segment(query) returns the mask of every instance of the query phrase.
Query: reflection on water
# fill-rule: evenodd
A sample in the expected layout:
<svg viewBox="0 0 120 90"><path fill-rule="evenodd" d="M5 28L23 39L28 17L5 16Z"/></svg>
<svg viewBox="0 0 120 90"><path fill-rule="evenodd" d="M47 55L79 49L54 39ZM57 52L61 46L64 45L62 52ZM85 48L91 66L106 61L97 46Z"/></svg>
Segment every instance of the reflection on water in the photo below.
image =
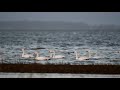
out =
<svg viewBox="0 0 120 90"><path fill-rule="evenodd" d="M57 63L64 64L83 64L85 65L90 64L94 65L95 64L120 64L120 53L118 52L116 52L120 50L120 31L91 31L88 30L84 31L41 31L0 31L0 61L6 63L35 63L34 58L28 59L21 58L22 53L21 49L24 48L25 48L27 53L33 53L36 51L31 49L33 48L37 48L42 47L50 49L55 49L57 54L64 55L67 57L64 59L54 59L47 61L37 61L37 63L41 63L43 64L50 63L59 64ZM72 51L77 50L81 51L79 53L83 55L87 54L86 53L82 48L88 48L90 49L92 58L86 61L79 61L75 60L75 55ZM36 50L43 56L47 56L49 55L48 51L43 49L44 50ZM95 57L100 57L98 58L93 58Z"/></svg>

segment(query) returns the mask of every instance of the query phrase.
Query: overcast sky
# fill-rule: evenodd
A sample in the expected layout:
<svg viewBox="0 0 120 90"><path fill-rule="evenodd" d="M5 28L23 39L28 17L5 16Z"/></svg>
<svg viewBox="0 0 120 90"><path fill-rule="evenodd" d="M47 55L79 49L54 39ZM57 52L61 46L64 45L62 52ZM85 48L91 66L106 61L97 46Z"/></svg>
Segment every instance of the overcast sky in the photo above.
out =
<svg viewBox="0 0 120 90"><path fill-rule="evenodd" d="M89 24L116 24L120 25L120 12L0 12L0 21L7 20L7 21L20 20L35 20L40 21L38 20L42 21L44 20L47 21L60 21L75 22L85 22Z"/></svg>

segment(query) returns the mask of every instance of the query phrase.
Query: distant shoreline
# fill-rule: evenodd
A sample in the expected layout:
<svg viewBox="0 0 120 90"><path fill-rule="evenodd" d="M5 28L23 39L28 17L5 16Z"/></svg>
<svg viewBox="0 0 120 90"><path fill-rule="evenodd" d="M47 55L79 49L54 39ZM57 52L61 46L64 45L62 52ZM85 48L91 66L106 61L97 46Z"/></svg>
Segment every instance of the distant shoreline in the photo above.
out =
<svg viewBox="0 0 120 90"><path fill-rule="evenodd" d="M68 22L52 21L48 22L50 21L0 21L0 29L16 29L14 30L18 29L23 30L27 29L25 30L30 29L49 30L118 30L120 29L120 25L108 24L102 24L96 25L96 24L94 25L88 24L84 22Z"/></svg>
<svg viewBox="0 0 120 90"><path fill-rule="evenodd" d="M0 31L120 31L120 29L113 29L115 30L111 29L106 29L102 30L100 29L94 30L80 29L79 30L73 29L72 30L68 29L0 29Z"/></svg>

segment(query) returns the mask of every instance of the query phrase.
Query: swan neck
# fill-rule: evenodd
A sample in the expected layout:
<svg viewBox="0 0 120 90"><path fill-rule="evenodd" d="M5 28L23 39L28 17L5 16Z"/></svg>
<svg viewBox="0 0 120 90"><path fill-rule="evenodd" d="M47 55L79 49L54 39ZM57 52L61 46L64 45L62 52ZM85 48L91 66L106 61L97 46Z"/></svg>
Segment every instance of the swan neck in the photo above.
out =
<svg viewBox="0 0 120 90"><path fill-rule="evenodd" d="M53 57L55 57L55 52L54 50Z"/></svg>
<svg viewBox="0 0 120 90"><path fill-rule="evenodd" d="M54 57L53 56L52 52L51 54L50 52L50 58Z"/></svg>
<svg viewBox="0 0 120 90"><path fill-rule="evenodd" d="M38 51L36 54L36 59L38 56Z"/></svg>
<svg viewBox="0 0 120 90"><path fill-rule="evenodd" d="M24 49L22 49L22 53L23 51L22 55L22 57L25 53Z"/></svg>
<svg viewBox="0 0 120 90"><path fill-rule="evenodd" d="M77 51L75 51L76 59L78 59L78 55Z"/></svg>
<svg viewBox="0 0 120 90"><path fill-rule="evenodd" d="M88 51L88 58L92 57L91 56L90 51Z"/></svg>
<svg viewBox="0 0 120 90"><path fill-rule="evenodd" d="M89 50L87 53L87 57L89 58L90 57Z"/></svg>

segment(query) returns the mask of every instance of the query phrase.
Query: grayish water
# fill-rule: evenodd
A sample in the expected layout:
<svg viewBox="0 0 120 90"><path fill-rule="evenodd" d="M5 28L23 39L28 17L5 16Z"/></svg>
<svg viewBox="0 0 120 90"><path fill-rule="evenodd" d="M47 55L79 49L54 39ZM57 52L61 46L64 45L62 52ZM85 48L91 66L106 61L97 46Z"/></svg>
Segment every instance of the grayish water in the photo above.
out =
<svg viewBox="0 0 120 90"><path fill-rule="evenodd" d="M36 31L32 30L34 31L0 31L0 61L4 63L34 63L34 58L29 59L25 59L21 57L22 53L21 48L25 48L26 49L26 53L32 53L36 51L31 49L33 48L37 48L42 47L50 49L55 49L57 54L64 55L66 56L65 59L54 59L47 61L37 61L37 63L43 63L41 64L52 63L57 64L61 63L62 64L81 65L81 64L85 65L92 64L92 65L97 64L110 64L119 65L120 63L120 53L118 52L116 52L120 50L120 31L104 31L90 31L88 30L80 31L40 31ZM84 55L88 54L84 51L83 47L84 48L86 48L90 49L92 57L97 56L100 58L90 58L89 60L85 61L79 61L75 60L75 54L72 52L75 50L79 50L80 53ZM47 50L43 49L41 50L36 50L43 56L48 56L49 54Z"/></svg>

